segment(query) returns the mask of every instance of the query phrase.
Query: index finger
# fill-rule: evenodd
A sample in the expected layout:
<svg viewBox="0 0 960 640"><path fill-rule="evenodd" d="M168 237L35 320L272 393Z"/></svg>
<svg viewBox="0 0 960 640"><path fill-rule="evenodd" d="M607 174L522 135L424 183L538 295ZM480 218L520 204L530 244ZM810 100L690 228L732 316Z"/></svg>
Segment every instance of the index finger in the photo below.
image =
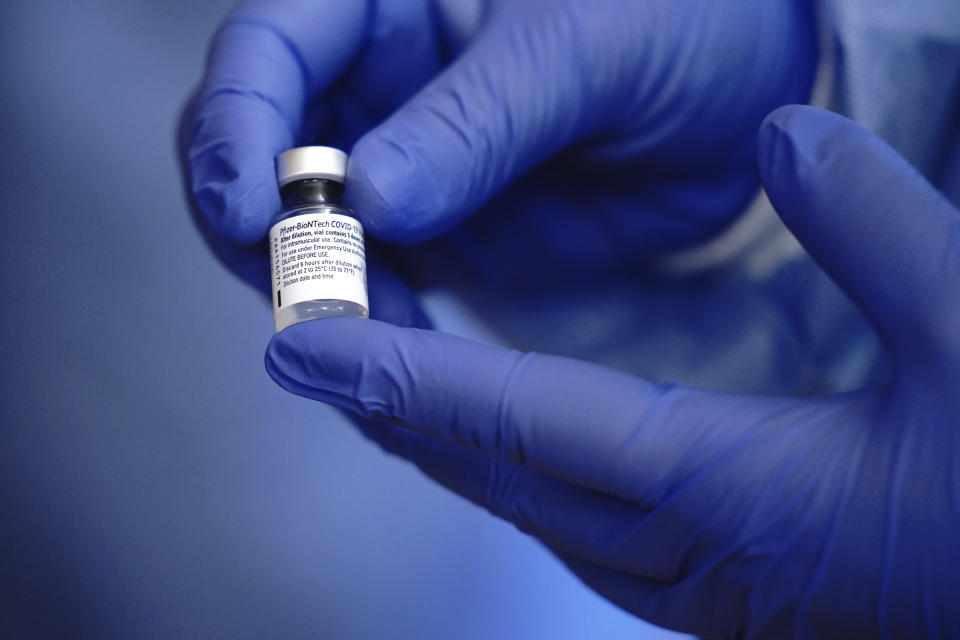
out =
<svg viewBox="0 0 960 640"><path fill-rule="evenodd" d="M422 434L476 448L500 460L524 465L557 478L649 506L655 504L673 482L712 460L720 452L737 447L754 424L783 404L780 398L760 399L692 389L673 384L658 385L599 366L566 358L512 351L437 332L400 328L375 321L326 320L293 325L273 338L266 355L267 370L278 383L291 392L338 406L369 418L382 418Z"/></svg>
<svg viewBox="0 0 960 640"><path fill-rule="evenodd" d="M200 210L216 231L243 245L253 243L265 236L271 217L280 207L273 161L278 154L294 145L302 124L304 103L314 94L323 90L337 79L361 47L365 31L369 3L332 0L289 0L268 2L263 0L244 2L230 14L214 36L208 55L206 72L197 93L197 104L187 138L191 187Z"/></svg>

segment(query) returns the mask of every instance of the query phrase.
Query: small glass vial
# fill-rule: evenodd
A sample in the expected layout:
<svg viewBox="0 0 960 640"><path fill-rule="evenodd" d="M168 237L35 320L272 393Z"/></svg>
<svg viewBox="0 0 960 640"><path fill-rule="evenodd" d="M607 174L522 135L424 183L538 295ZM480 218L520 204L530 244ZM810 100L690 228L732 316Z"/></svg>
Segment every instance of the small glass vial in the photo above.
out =
<svg viewBox="0 0 960 640"><path fill-rule="evenodd" d="M368 317L365 252L362 226L355 213L342 204L347 157L344 152L330 147L311 146L291 149L277 157L276 167L283 208L273 219L269 235L275 325L278 332L297 322L326 317Z"/></svg>

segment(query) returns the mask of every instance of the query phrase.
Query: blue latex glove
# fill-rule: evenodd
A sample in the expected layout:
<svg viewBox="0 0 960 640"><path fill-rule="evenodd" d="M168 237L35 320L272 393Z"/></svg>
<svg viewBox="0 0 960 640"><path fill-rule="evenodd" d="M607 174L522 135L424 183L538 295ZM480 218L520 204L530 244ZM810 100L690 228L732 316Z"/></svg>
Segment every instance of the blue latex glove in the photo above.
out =
<svg viewBox="0 0 960 640"><path fill-rule="evenodd" d="M580 361L501 349L443 334L372 321L324 320L295 325L274 337L265 356L268 373L292 393L327 402L369 419L364 430L390 450L409 458L437 480L543 541L586 583L620 606L660 625L713 637L960 637L960 386L960 293L960 213L887 146L866 131L838 116L808 107L786 107L771 114L759 132L759 163L765 186L783 221L872 321L895 362L892 382L844 395L807 398L753 397L698 390L677 384L658 385Z"/></svg>
<svg viewBox="0 0 960 640"><path fill-rule="evenodd" d="M278 203L273 158L288 147L315 141L352 148L346 197L362 218L369 236L393 243L409 243L442 236L430 249L392 256L423 283L443 277L493 286L559 280L638 263L651 251L690 245L721 229L751 198L758 183L752 159L755 128L770 108L807 99L815 64L813 27L807 0L704 0L677 3L672 0L564 2L553 0L392 0L388 2L290 1L244 3L232 13L213 38L206 74L182 120L181 139L185 178L199 212L198 220L216 252L242 277L264 289L267 271L262 241ZM516 185L467 224L460 223L510 184Z"/></svg>

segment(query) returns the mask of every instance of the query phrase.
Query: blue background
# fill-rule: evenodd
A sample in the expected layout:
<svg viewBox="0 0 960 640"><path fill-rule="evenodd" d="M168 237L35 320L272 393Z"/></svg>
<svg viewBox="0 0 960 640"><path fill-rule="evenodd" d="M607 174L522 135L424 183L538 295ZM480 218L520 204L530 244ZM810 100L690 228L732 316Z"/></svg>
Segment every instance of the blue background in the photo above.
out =
<svg viewBox="0 0 960 640"><path fill-rule="evenodd" d="M263 372L262 352L273 330L268 305L219 266L193 228L179 185L174 148L176 112L200 73L205 42L230 3L75 0L67 3L9 1L0 4L0 194L6 225L2 238L3 343L2 420L0 436L0 636L307 638L646 638L675 637L624 614L582 586L533 540L435 486L404 462L389 458L354 432L335 411L282 392ZM450 300L435 294L427 302L446 328L473 335L483 333Z"/></svg>

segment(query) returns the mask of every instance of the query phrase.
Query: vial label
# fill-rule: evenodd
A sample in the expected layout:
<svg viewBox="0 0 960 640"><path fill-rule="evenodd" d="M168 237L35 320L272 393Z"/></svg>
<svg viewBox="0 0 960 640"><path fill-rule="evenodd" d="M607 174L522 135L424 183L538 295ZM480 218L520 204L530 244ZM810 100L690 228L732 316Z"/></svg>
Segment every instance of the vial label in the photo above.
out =
<svg viewBox="0 0 960 640"><path fill-rule="evenodd" d="M269 237L271 257L274 309L280 309L303 301L324 299L351 301L368 309L365 267L365 253L362 227L359 221L348 216L327 212L319 212L293 216L274 225L270 230Z"/></svg>

